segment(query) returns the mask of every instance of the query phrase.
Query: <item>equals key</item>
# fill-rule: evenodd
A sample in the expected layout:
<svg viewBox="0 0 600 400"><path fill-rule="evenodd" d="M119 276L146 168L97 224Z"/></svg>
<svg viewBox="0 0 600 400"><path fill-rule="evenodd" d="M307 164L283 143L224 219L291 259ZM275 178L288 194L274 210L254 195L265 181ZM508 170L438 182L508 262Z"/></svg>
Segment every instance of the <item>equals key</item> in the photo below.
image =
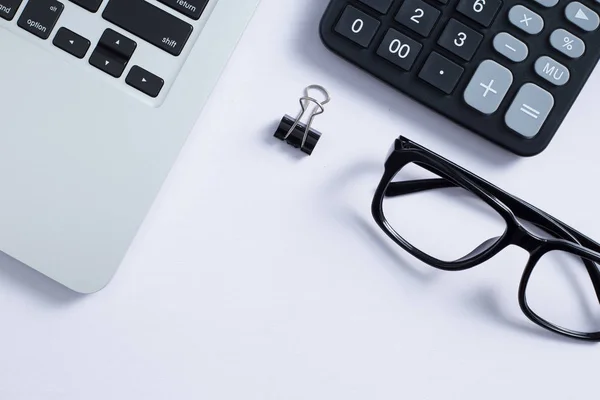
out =
<svg viewBox="0 0 600 400"><path fill-rule="evenodd" d="M50 35L56 24L64 8L64 4L55 0L29 0L18 21L18 26L42 39L47 39Z"/></svg>

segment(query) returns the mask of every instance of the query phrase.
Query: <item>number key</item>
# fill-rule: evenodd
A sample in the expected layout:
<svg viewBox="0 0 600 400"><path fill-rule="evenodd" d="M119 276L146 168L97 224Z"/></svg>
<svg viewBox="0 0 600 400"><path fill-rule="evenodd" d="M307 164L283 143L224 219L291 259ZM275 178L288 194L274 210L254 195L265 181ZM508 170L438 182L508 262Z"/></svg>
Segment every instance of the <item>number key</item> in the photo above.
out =
<svg viewBox="0 0 600 400"><path fill-rule="evenodd" d="M420 0L406 0L401 7L396 17L396 21L421 35L425 37L429 36L437 21L441 13L435 8Z"/></svg>
<svg viewBox="0 0 600 400"><path fill-rule="evenodd" d="M439 39L438 44L449 51L467 61L471 60L471 59L477 50L484 36L454 19L451 19Z"/></svg>
<svg viewBox="0 0 600 400"><path fill-rule="evenodd" d="M422 45L410 38L393 29L389 29L377 51L378 55L407 71L411 69L418 55L422 48Z"/></svg>
<svg viewBox="0 0 600 400"><path fill-rule="evenodd" d="M376 33L379 27L380 23L378 20L366 14L351 6L347 6L335 28L335 31L363 47L368 47Z"/></svg>
<svg viewBox="0 0 600 400"><path fill-rule="evenodd" d="M485 27L489 27L496 15L502 4L502 0L461 0L457 7L457 11L477 22Z"/></svg>

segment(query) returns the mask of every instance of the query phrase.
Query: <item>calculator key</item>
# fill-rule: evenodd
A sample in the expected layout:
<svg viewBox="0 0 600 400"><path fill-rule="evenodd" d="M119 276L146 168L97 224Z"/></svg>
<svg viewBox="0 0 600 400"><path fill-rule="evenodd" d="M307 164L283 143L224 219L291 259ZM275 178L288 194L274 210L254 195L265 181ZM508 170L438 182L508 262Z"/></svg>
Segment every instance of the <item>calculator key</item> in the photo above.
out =
<svg viewBox="0 0 600 400"><path fill-rule="evenodd" d="M335 31L356 43L365 48L368 47L376 33L381 23L376 19L351 6L347 6L335 28Z"/></svg>
<svg viewBox="0 0 600 400"><path fill-rule="evenodd" d="M48 39L64 8L65 5L55 0L37 0L35 1L29 1L25 7L18 21L18 26L42 39Z"/></svg>
<svg viewBox="0 0 600 400"><path fill-rule="evenodd" d="M393 1L394 0L358 0L361 2L365 4L379 12L383 14L387 13Z"/></svg>
<svg viewBox="0 0 600 400"><path fill-rule="evenodd" d="M505 117L505 122L507 126L523 136L529 138L536 136L549 115L554 105L554 99L552 95L535 84L528 83L522 86L510 107Z"/></svg>
<svg viewBox="0 0 600 400"><path fill-rule="evenodd" d="M596 30L600 24L600 18L597 13L593 11L589 8L582 4L578 2L572 2L567 6L565 10L565 14L568 20L582 29L589 32Z"/></svg>
<svg viewBox="0 0 600 400"><path fill-rule="evenodd" d="M467 104L484 114L490 115L496 112L513 82L513 74L506 68L492 60L486 60L481 63L467 87L464 93L464 99Z"/></svg>
<svg viewBox="0 0 600 400"><path fill-rule="evenodd" d="M99 40L99 44L107 48L116 53L127 60L131 58L137 46L136 42L115 31L111 29L106 29Z"/></svg>
<svg viewBox="0 0 600 400"><path fill-rule="evenodd" d="M62 27L57 32L53 40L53 44L57 47L78 58L81 59L85 56L91 44L89 40L73 32L66 28Z"/></svg>
<svg viewBox="0 0 600 400"><path fill-rule="evenodd" d="M451 94L458 83L464 71L463 68L437 53L433 52L428 58L419 74L419 78L425 81L447 94Z"/></svg>
<svg viewBox="0 0 600 400"><path fill-rule="evenodd" d="M538 34L543 30L544 26L544 21L541 16L525 7L521 5L516 5L510 9L509 14L509 19L511 23L525 32L533 35Z"/></svg>
<svg viewBox="0 0 600 400"><path fill-rule="evenodd" d="M581 57L585 52L585 45L583 41L576 36L567 31L563 29L558 29L553 32L550 37L550 42L553 47L564 54L571 58L575 59Z"/></svg>
<svg viewBox="0 0 600 400"><path fill-rule="evenodd" d="M425 37L429 36L437 21L441 13L439 10L420 0L406 0L402 5L396 17L396 21L421 35Z"/></svg>
<svg viewBox="0 0 600 400"><path fill-rule="evenodd" d="M97 46L90 56L89 63L93 66L114 77L117 78L121 76L126 66L127 62L116 54L105 48L101 46Z"/></svg>
<svg viewBox="0 0 600 400"><path fill-rule="evenodd" d="M131 68L131 69L126 78L126 83L147 95L154 98L158 96L164 84L164 80L140 67L136 65Z"/></svg>
<svg viewBox="0 0 600 400"><path fill-rule="evenodd" d="M504 56L510 60L514 62L520 62L524 61L527 57L529 53L527 45L520 40L509 34L505 32L501 32L495 36L493 41L493 45L496 51Z"/></svg>
<svg viewBox="0 0 600 400"><path fill-rule="evenodd" d="M442 4L447 4L449 0L435 0L438 2Z"/></svg>
<svg viewBox="0 0 600 400"><path fill-rule="evenodd" d="M550 8L555 6L558 4L559 0L535 0L537 3L545 7Z"/></svg>
<svg viewBox="0 0 600 400"><path fill-rule="evenodd" d="M471 59L477 50L483 38L483 35L461 23L454 19L451 19L439 39L438 44L449 51L467 61Z"/></svg>
<svg viewBox="0 0 600 400"><path fill-rule="evenodd" d="M72 2L89 11L94 13L97 12L103 0L69 0Z"/></svg>
<svg viewBox="0 0 600 400"><path fill-rule="evenodd" d="M485 27L489 27L490 26L502 4L502 0L461 0L457 7L457 11L477 22Z"/></svg>
<svg viewBox="0 0 600 400"><path fill-rule="evenodd" d="M20 6L22 0L0 0L0 17L6 20L11 21L14 17Z"/></svg>
<svg viewBox="0 0 600 400"><path fill-rule="evenodd" d="M421 44L405 35L393 29L389 29L386 34L380 46L377 51L378 55L407 71L411 69L416 59L422 48Z"/></svg>
<svg viewBox="0 0 600 400"><path fill-rule="evenodd" d="M537 74L541 77L545 79L549 82L557 86L562 86L568 82L570 78L570 73L568 68L551 58L546 56L541 56L536 62L534 68Z"/></svg>

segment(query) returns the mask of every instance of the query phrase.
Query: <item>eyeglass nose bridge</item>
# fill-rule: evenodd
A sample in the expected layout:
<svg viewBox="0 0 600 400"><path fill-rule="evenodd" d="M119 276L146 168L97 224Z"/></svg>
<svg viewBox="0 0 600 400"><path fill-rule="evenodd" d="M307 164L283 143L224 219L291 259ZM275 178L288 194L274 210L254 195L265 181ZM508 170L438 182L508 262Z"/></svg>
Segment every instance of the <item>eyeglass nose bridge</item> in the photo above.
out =
<svg viewBox="0 0 600 400"><path fill-rule="evenodd" d="M518 224L510 237L509 243L525 250L531 254L537 250L545 243L545 239L539 237L530 231L524 226L520 224Z"/></svg>

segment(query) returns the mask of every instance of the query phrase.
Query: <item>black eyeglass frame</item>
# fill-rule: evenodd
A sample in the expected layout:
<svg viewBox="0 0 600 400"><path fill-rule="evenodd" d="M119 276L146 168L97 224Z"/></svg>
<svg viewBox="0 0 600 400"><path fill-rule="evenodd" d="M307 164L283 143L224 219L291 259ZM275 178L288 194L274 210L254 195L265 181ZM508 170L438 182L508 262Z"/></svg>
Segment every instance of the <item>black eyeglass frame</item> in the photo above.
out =
<svg viewBox="0 0 600 400"><path fill-rule="evenodd" d="M587 270L600 304L600 271L595 264L600 264L600 244L541 210L486 181L478 176L414 142L402 136L395 141L394 146L385 163L385 171L375 193L372 203L372 215L379 227L397 244L412 255L432 267L448 271L459 271L472 268L488 260L510 245L515 245L528 251L530 255L520 282L518 296L521 310L531 321L548 330L572 338L600 342L600 332L587 333L570 330L549 322L535 313L527 303L526 294L527 284L538 261L546 254L552 251L564 251L581 258ZM442 261L423 252L411 245L389 224L384 215L383 204L385 198L435 189L461 187L480 198L502 216L506 223L506 229L502 236L485 242L470 254L455 261ZM398 182L391 182L397 173L404 167L411 162L439 176L439 179L428 179ZM533 224L555 238L551 239L539 237L526 228L519 219Z"/></svg>

